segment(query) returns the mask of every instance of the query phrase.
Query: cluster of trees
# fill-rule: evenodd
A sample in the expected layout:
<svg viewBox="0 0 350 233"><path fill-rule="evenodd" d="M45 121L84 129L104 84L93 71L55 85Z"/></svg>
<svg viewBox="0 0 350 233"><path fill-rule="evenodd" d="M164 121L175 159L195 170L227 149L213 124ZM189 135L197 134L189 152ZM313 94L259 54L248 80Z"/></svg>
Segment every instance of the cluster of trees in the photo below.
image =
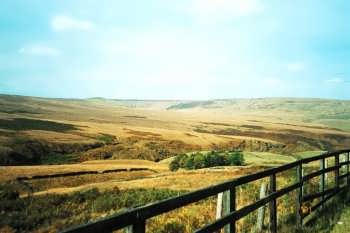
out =
<svg viewBox="0 0 350 233"><path fill-rule="evenodd" d="M169 165L170 171L175 171L180 168L191 169L197 169L218 166L235 166L244 165L244 157L242 151L229 151L225 152L211 151L207 153L198 152L190 154L182 154L175 157L173 161Z"/></svg>

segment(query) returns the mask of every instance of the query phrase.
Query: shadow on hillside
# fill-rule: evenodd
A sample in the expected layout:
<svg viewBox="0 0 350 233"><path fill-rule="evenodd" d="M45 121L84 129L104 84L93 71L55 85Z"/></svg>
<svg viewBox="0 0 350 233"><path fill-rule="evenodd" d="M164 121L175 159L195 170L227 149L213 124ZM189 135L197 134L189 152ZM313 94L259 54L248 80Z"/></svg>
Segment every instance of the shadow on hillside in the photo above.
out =
<svg viewBox="0 0 350 233"><path fill-rule="evenodd" d="M40 130L58 132L64 132L77 129L75 125L62 123L51 121L40 120L23 118L15 118L13 119L0 119L0 129L13 130L19 131L20 130Z"/></svg>

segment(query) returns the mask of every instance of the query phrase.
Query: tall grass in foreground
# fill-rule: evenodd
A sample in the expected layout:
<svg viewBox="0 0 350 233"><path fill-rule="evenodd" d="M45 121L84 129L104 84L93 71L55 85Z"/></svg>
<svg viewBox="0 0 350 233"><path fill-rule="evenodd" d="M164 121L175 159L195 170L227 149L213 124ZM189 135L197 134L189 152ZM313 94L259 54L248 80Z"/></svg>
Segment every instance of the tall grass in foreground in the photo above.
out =
<svg viewBox="0 0 350 233"><path fill-rule="evenodd" d="M35 197L31 196L24 198L20 198L16 188L10 185L1 185L0 190L0 232L5 232L4 228L8 232L55 232L73 225L82 224L103 217L113 214L126 208L130 208L134 206L144 205L148 203L178 195L182 193L178 191L149 189L133 189L121 191L117 188L106 192L100 192L96 189L92 189L82 192L77 192L72 194L58 195L46 195Z"/></svg>
<svg viewBox="0 0 350 233"><path fill-rule="evenodd" d="M101 192L96 189L62 195L48 195L44 196L20 198L15 186L3 185L0 188L0 232L54 232L75 225L81 224L114 214L125 209L176 196L183 194L186 191L176 191L160 189L138 189L120 190L116 188L112 190ZM303 229L296 229L295 225L296 207L296 191L277 199L278 217L278 232L295 232L299 233L314 232L326 233L331 230L339 218L341 209L345 207L350 208L349 195L343 193L333 199L325 205L325 211L312 214ZM155 217L147 220L147 232L162 233L188 233L214 221L216 213L216 195L201 201ZM259 189L262 182L268 183L268 179L262 179L251 183L237 187L237 209L259 200ZM248 233L255 231L257 217L257 210L237 222L237 232ZM277 176L278 188L286 187L295 182L293 171L288 171ZM318 180L311 181L308 191L317 190ZM268 207L265 216L265 227L264 232L268 232Z"/></svg>

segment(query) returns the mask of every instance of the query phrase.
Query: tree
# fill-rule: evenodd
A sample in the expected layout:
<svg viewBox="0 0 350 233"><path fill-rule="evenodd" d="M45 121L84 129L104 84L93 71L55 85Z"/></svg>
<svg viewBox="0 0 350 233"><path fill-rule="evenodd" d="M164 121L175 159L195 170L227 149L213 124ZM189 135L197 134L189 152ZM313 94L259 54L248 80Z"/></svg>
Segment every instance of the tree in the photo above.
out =
<svg viewBox="0 0 350 233"><path fill-rule="evenodd" d="M188 169L194 169L194 160L193 156L187 156L186 160L185 161L185 168Z"/></svg>
<svg viewBox="0 0 350 233"><path fill-rule="evenodd" d="M175 171L179 169L180 167L179 162L176 158L175 156L175 159L171 161L169 165L169 169L172 171Z"/></svg>
<svg viewBox="0 0 350 233"><path fill-rule="evenodd" d="M237 166L244 165L244 157L242 152L240 151L236 151L228 153L228 161L229 165L235 166L235 165Z"/></svg>
<svg viewBox="0 0 350 233"><path fill-rule="evenodd" d="M198 169L206 167L205 158L204 160L204 155L200 153L197 153L194 155L193 162L194 169Z"/></svg>

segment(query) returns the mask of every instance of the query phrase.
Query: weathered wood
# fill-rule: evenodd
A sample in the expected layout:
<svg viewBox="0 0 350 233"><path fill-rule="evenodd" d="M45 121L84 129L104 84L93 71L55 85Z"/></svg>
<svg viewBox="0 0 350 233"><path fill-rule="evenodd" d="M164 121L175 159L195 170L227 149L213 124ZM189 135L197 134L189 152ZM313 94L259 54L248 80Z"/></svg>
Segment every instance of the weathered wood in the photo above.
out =
<svg viewBox="0 0 350 233"><path fill-rule="evenodd" d="M211 233L218 230L222 228L233 220L237 220L244 217L250 213L256 210L260 207L265 205L274 199L276 199L298 188L300 188L301 184L302 183L297 183L282 189L272 194L270 194L264 198L257 201L256 202L244 207L229 214L220 219L197 230L196 233Z"/></svg>
<svg viewBox="0 0 350 233"><path fill-rule="evenodd" d="M229 194L230 200L230 212L232 212L236 211L236 187L234 187L230 189L230 196ZM234 220L234 221L230 223L230 228L229 232L232 233L236 233L236 220Z"/></svg>
<svg viewBox="0 0 350 233"><path fill-rule="evenodd" d="M329 188L331 189L327 189L323 191L306 195L303 196L302 201L305 202L311 201L315 199L324 196L322 197L326 196L331 193L335 191L338 188Z"/></svg>
<svg viewBox="0 0 350 233"><path fill-rule="evenodd" d="M303 164L322 159L333 157L337 158L335 166L343 165L348 165L350 162L345 162L339 163L339 154L350 152L350 150L339 150L341 151L329 152L311 158L307 158L277 167L268 169L263 171L237 178L223 183L199 190L187 193L181 196L164 200L159 202L136 208L105 218L101 220L69 229L63 232L77 233L82 232L86 233L93 232L103 233L125 228L130 225L133 225L133 229L135 233L144 232L145 228L145 221L150 218L201 200L225 191L230 189L230 206L231 210L228 214L217 220L213 223L202 228L197 232L212 232L222 228L229 223L231 227L231 233L235 225L235 221L245 216L255 210L271 202L295 189L298 191L297 205L298 219L298 223L301 227L302 218L299 212L303 198L303 184L306 179L317 174L307 175L303 178L302 169ZM269 194L268 196L238 210L235 210L235 196L234 188L240 185L264 178L293 168L298 166L297 178L298 182L288 187ZM336 172L335 177L336 187L339 187L340 176L339 175L339 168L334 167ZM334 193L329 194L334 195L341 189L337 189ZM324 201L328 200L330 196L327 196ZM348 166L346 171L350 172ZM324 176L326 181L327 173ZM327 165L325 162L325 170Z"/></svg>
<svg viewBox="0 0 350 233"><path fill-rule="evenodd" d="M319 189L319 193L320 192L322 193L321 197L321 201L325 200L324 199L325 183L325 171L324 173L325 167L325 158L322 158L320 161L320 171L324 171L323 172L320 177ZM323 208L323 205L322 206Z"/></svg>
<svg viewBox="0 0 350 233"><path fill-rule="evenodd" d="M223 216L227 215L231 212L230 209L230 196L229 198L230 193L229 191L225 191L223 195ZM230 226L228 223L224 228L224 233L230 233Z"/></svg>
<svg viewBox="0 0 350 233"><path fill-rule="evenodd" d="M317 161L323 158L327 158L335 156L335 155L349 152L349 149L345 149L347 150L339 150L331 152L326 152L320 155L306 158L300 160L298 160L304 164L315 161Z"/></svg>
<svg viewBox="0 0 350 233"><path fill-rule="evenodd" d="M296 209L296 223L297 227L302 227L303 218L302 217L301 208L302 204L303 188L303 183L301 185L297 191ZM297 178L297 182L303 182L302 180L302 172L303 174L302 168L302 164L301 164L297 166L297 172L296 176Z"/></svg>
<svg viewBox="0 0 350 233"><path fill-rule="evenodd" d="M330 167L330 163L328 159L325 159L325 169L328 169ZM328 172L326 172L325 175L325 185L327 185L328 181L328 175L329 177Z"/></svg>
<svg viewBox="0 0 350 233"><path fill-rule="evenodd" d="M255 231L256 233L261 232L262 232L264 225L265 212L266 206L263 206L259 208L258 211L257 223ZM259 198L260 199L264 198L267 194L267 187L268 187L267 183L263 182L261 184Z"/></svg>
<svg viewBox="0 0 350 233"><path fill-rule="evenodd" d="M128 226L124 228L124 233L133 233L133 227L132 226Z"/></svg>
<svg viewBox="0 0 350 233"><path fill-rule="evenodd" d="M216 219L220 219L222 217L222 213L223 199L223 193L219 193L217 196L217 200L216 215Z"/></svg>
<svg viewBox="0 0 350 233"><path fill-rule="evenodd" d="M276 199L273 199L270 203L270 232L273 233L277 233L277 210ZM270 193L272 193L276 192L276 175L274 174L270 176Z"/></svg>
<svg viewBox="0 0 350 233"><path fill-rule="evenodd" d="M315 172L310 173L304 176L303 177L303 181L305 182L313 178L321 175L324 174L334 171L340 168L340 165L336 166L328 167L322 170L319 170Z"/></svg>
<svg viewBox="0 0 350 233"><path fill-rule="evenodd" d="M233 188L229 190L224 192L223 197L223 216L225 216L229 214L234 211L235 211L235 188ZM235 221L233 221L224 227L224 233L234 233L235 231Z"/></svg>
<svg viewBox="0 0 350 233"><path fill-rule="evenodd" d="M347 180L347 184L349 187L350 183L350 175L349 177L350 173L349 175L350 167L350 163L349 165L350 161L350 155L349 151L346 155L346 161L347 163L346 168Z"/></svg>
<svg viewBox="0 0 350 233"><path fill-rule="evenodd" d="M140 220L142 221L137 221L132 227L132 233L145 233L145 229L146 225L145 220Z"/></svg>
<svg viewBox="0 0 350 233"><path fill-rule="evenodd" d="M338 167L335 171L335 178L334 176L335 181L335 185L338 189L340 185L339 173L339 154L338 154L336 155L335 156L335 166L338 166Z"/></svg>
<svg viewBox="0 0 350 233"><path fill-rule="evenodd" d="M223 183L184 194L181 196L167 199L159 202L136 208L126 212L109 217L90 223L70 228L62 232L76 232L74 233L83 232L97 232L101 233L121 229L129 225L132 225L138 218L147 219L170 211L204 199L234 187L264 178L278 172L282 172L288 170L297 166L302 161L296 161L291 163L272 168L237 178Z"/></svg>

